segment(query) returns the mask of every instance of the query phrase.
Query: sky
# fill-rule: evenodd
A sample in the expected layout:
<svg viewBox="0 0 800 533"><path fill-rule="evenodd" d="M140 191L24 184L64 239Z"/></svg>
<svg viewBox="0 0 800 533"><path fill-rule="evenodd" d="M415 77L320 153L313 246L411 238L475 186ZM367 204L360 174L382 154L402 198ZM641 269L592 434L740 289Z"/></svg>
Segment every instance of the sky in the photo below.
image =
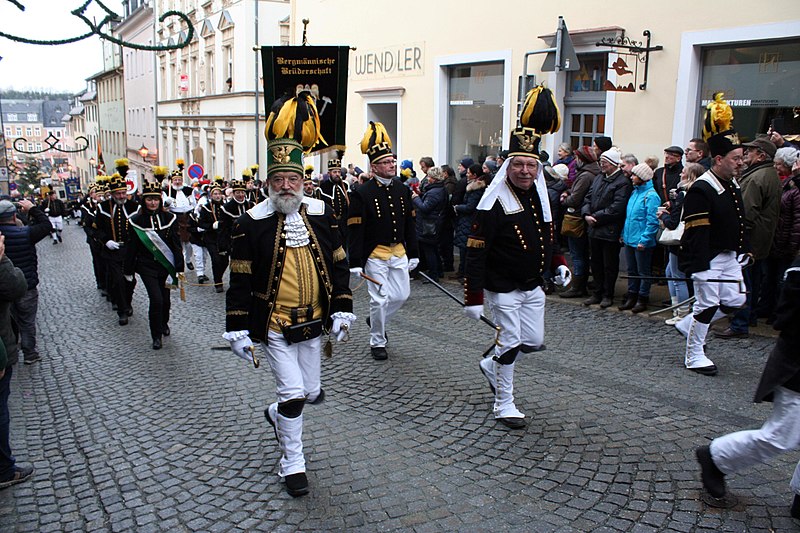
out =
<svg viewBox="0 0 800 533"><path fill-rule="evenodd" d="M59 45L36 45L19 43L0 35L0 97L3 90L11 88L19 90L44 90L50 92L61 92L78 93L86 87L86 79L102 70L102 45L99 37L92 36L75 43ZM0 0L0 33L39 40L57 40L78 36L90 31L85 22L69 13L87 0L15 0L25 8L24 13L10 0ZM96 0L86 10L89 19L101 20L104 13ZM123 15L121 0L102 0L103 5L118 15Z"/></svg>

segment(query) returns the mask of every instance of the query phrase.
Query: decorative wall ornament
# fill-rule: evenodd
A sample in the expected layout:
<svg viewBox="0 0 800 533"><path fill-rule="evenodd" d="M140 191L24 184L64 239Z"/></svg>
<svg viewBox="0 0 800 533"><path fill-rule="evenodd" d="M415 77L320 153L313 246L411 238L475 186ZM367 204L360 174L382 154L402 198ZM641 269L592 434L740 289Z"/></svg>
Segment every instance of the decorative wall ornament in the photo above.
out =
<svg viewBox="0 0 800 533"><path fill-rule="evenodd" d="M89 140L84 136L79 136L75 138L76 142L81 141L86 144L84 146L73 149L62 149L57 147L57 145L62 139L57 139L51 131L43 141L48 147L41 150L35 150L33 151L25 149L25 145L29 144L28 140L22 137L15 139L12 145L15 151L29 155L33 155L43 153L52 150L63 153L78 153L86 151L89 145Z"/></svg>
<svg viewBox="0 0 800 533"><path fill-rule="evenodd" d="M636 58L640 62L644 64L644 77L643 81L639 86L639 90L646 90L648 78L648 73L649 55L651 51L659 51L663 50L663 45L650 46L651 38L651 34L649 30L644 30L643 35L646 39L646 43L633 40L625 36L613 37L607 37L596 43L596 46L607 46L613 48L620 48L631 52L631 56ZM622 88L615 88L614 90L629 92L633 92L629 86ZM617 70L617 66L613 65L609 69ZM625 75L631 71L626 68Z"/></svg>
<svg viewBox="0 0 800 533"><path fill-rule="evenodd" d="M186 14L173 10L164 12L158 19L160 23L171 17L176 17L186 24L189 30L184 39L179 42L165 45L148 45L128 42L117 38L106 32L106 27L110 27L110 23L122 20L120 16L111 10L100 0L86 0L83 4L71 12L72 15L82 20L91 30L84 34L63 39L51 40L42 40L13 35L0 31L0 36L10 40L27 44L40 45L58 45L76 42L87 38L96 35L102 39L112 42L124 47L148 51L163 51L182 48L186 46L193 40L195 31L190 19ZM97 4L106 14L99 23L89 19L85 13L88 8L92 3ZM17 0L7 0L24 12L25 7Z"/></svg>

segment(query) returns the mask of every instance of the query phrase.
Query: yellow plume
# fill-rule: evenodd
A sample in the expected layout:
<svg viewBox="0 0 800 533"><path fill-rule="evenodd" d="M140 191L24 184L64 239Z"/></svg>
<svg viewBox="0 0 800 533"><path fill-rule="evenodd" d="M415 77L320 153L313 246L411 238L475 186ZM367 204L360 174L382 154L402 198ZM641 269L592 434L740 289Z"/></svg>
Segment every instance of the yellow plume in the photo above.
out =
<svg viewBox="0 0 800 533"><path fill-rule="evenodd" d="M520 124L524 127L530 127L538 134L554 133L560 128L561 122L561 115L552 92L543 85L539 85L529 91L523 104L520 116Z"/></svg>
<svg viewBox="0 0 800 533"><path fill-rule="evenodd" d="M707 141L709 137L714 135L731 129L733 117L733 113L731 108L724 98L724 92L718 92L713 94L712 99L706 107L703 125L703 138Z"/></svg>
<svg viewBox="0 0 800 533"><path fill-rule="evenodd" d="M276 101L271 110L265 129L265 134L268 140L290 138L300 143L306 153L310 152L318 143L328 145L322 136L319 116L312 95L307 91L303 91L295 97L288 99L284 98Z"/></svg>
<svg viewBox="0 0 800 533"><path fill-rule="evenodd" d="M390 149L392 146L392 142L385 128L382 123L370 121L368 128L360 144L361 150L363 154L366 154L371 147L384 142L388 144Z"/></svg>

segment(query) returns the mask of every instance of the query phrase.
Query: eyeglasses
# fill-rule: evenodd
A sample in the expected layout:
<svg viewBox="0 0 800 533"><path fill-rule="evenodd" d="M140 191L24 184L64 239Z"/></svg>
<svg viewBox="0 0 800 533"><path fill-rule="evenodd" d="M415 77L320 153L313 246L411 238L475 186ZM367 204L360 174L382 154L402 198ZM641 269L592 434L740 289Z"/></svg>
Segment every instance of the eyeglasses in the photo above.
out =
<svg viewBox="0 0 800 533"><path fill-rule="evenodd" d="M689 148L688 147L684 149L686 153L691 152L700 151L695 149Z"/></svg>
<svg viewBox="0 0 800 533"><path fill-rule="evenodd" d="M275 185L282 185L285 181L292 185L295 185L301 181L301 178L298 176L291 176L287 178L283 177L274 177L270 178L270 182Z"/></svg>
<svg viewBox="0 0 800 533"><path fill-rule="evenodd" d="M396 160L392 159L386 159L378 162L375 164L396 164Z"/></svg>

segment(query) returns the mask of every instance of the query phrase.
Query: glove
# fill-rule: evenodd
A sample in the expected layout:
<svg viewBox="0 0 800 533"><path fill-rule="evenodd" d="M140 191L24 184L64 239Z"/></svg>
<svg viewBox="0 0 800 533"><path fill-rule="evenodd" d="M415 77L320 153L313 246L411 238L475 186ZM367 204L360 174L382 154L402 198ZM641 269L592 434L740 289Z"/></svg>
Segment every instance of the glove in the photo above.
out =
<svg viewBox="0 0 800 533"><path fill-rule="evenodd" d="M337 342L341 342L347 340L349 337L349 330L352 324L356 319L355 315L351 313L337 312L332 315L333 321L331 332L332 334L336 335Z"/></svg>
<svg viewBox="0 0 800 533"><path fill-rule="evenodd" d="M173 204L173 200L171 197L167 196L164 200L163 203L165 207L171 207Z"/></svg>
<svg viewBox="0 0 800 533"><path fill-rule="evenodd" d="M483 310L483 305L470 305L464 307L464 312L465 316L476 321L480 320Z"/></svg>
<svg viewBox="0 0 800 533"><path fill-rule="evenodd" d="M215 221L212 226L212 229L217 230L219 226L219 222L217 221Z"/></svg>
<svg viewBox="0 0 800 533"><path fill-rule="evenodd" d="M567 286L570 282L572 278L572 275L569 269L564 265L559 265L556 270L557 275L554 279L555 283L563 287Z"/></svg>
<svg viewBox="0 0 800 533"><path fill-rule="evenodd" d="M120 249L120 245L116 241L110 240L105 243L105 246L110 250L118 250Z"/></svg>
<svg viewBox="0 0 800 533"><path fill-rule="evenodd" d="M231 349L236 356L252 364L253 362L252 354L250 350L253 344L248 335L249 331L245 330L240 332L227 332L222 336L231 343Z"/></svg>
<svg viewBox="0 0 800 533"><path fill-rule="evenodd" d="M408 270L411 271L416 269L419 264L419 259L417 258L410 258L408 262Z"/></svg>
<svg viewBox="0 0 800 533"><path fill-rule="evenodd" d="M740 265L743 268L751 266L754 262L754 258L753 258L752 254L746 253L748 254L741 254L737 255L737 261Z"/></svg>
<svg viewBox="0 0 800 533"><path fill-rule="evenodd" d="M49 214L50 213L50 209L49 208L45 208L44 212L45 214Z"/></svg>
<svg viewBox="0 0 800 533"><path fill-rule="evenodd" d="M350 268L350 272L353 274L360 275L363 273L363 269L360 267L353 267L355 268Z"/></svg>
<svg viewBox="0 0 800 533"><path fill-rule="evenodd" d="M133 282L134 280L134 276L132 275L124 275L124 279L128 282Z"/></svg>

